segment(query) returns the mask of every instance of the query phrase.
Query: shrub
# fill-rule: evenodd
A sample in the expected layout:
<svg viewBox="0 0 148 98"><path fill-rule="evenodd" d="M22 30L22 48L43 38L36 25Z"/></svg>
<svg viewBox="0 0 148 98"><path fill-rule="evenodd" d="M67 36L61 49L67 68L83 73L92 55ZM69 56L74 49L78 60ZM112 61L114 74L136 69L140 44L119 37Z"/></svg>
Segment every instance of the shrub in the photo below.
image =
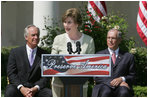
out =
<svg viewBox="0 0 148 98"><path fill-rule="evenodd" d="M107 34L108 30L112 29L113 28L114 28L121 31L122 33L123 31L123 40L121 44L120 43L120 47L124 49L125 50L129 50L127 49L129 48L124 46L128 46L129 39L124 39L126 38L127 30L127 25L128 27L127 21L126 21L124 16L123 15L119 15L112 13L114 14L108 14L107 16L103 16L101 20L100 21L100 22L95 21L94 23L91 23L90 20L91 19L93 18L87 15L90 13L85 13L89 11L85 10L83 12L82 10L83 23L81 28L81 32L86 33L88 35L92 36L94 39L95 44L96 52L104 49L107 48L106 39Z"/></svg>
<svg viewBox="0 0 148 98"><path fill-rule="evenodd" d="M2 76L1 79L1 90L5 90L5 89L7 85L7 76Z"/></svg>
<svg viewBox="0 0 148 98"><path fill-rule="evenodd" d="M50 54L51 50L52 47L53 41L56 35L57 36L59 34L64 32L65 31L61 28L60 27L57 21L56 20L52 20L50 21L55 21L51 23L53 23L52 26L50 26L48 25L50 20L49 16L48 17L44 17L44 22L45 26L44 24L45 28L42 30L44 30L48 33L46 35L41 38L41 43L40 47L41 47L46 50L47 50Z"/></svg>
<svg viewBox="0 0 148 98"><path fill-rule="evenodd" d="M135 60L136 74L136 85L146 86L147 84L147 49L143 47L139 48L133 48L130 50L130 54L131 52L134 56Z"/></svg>
<svg viewBox="0 0 148 98"><path fill-rule="evenodd" d="M2 76L6 76L6 69L9 55L10 51L12 48L16 48L18 46L15 46L11 47L2 47L1 50L1 74Z"/></svg>
<svg viewBox="0 0 148 98"><path fill-rule="evenodd" d="M1 90L4 90L2 91L3 93L7 85L7 76L6 71L8 59L10 52L11 49L17 47L15 46L13 47L2 47L1 50Z"/></svg>
<svg viewBox="0 0 148 98"><path fill-rule="evenodd" d="M147 97L147 87L145 85L144 87L140 86L135 86L133 87L134 93L134 97Z"/></svg>

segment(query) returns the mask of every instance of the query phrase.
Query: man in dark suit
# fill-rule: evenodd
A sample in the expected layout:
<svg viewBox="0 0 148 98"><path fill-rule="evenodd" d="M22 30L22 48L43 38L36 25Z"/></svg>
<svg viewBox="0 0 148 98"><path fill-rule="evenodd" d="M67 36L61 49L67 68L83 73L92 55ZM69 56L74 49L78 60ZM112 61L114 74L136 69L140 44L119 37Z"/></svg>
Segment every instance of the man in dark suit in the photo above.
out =
<svg viewBox="0 0 148 98"><path fill-rule="evenodd" d="M98 54L110 54L112 59L111 58L111 63L112 67L111 77L94 77L94 80L96 84L93 89L92 96L95 97L99 96L104 97L110 97L114 96L119 97L132 96L132 85L134 80L135 74L134 62L134 58L133 55L127 52L122 51L118 46L120 43L122 39L121 40L122 33L119 31L115 29L112 29L108 31L107 37L107 41L108 49L106 49L102 51L98 52Z"/></svg>
<svg viewBox="0 0 148 98"><path fill-rule="evenodd" d="M30 25L25 28L24 36L26 41L26 45L21 47L16 48L11 50L9 57L7 68L7 73L10 84L7 85L5 93L5 97L23 97L23 96L27 97L31 97L35 96L40 97L51 97L52 95L51 90L48 88L46 88L47 83L49 83L49 80L50 79L41 77L41 66L40 68L41 60L41 54L43 54L48 53L37 46L39 42L39 36L40 32L39 28L34 25Z"/></svg>

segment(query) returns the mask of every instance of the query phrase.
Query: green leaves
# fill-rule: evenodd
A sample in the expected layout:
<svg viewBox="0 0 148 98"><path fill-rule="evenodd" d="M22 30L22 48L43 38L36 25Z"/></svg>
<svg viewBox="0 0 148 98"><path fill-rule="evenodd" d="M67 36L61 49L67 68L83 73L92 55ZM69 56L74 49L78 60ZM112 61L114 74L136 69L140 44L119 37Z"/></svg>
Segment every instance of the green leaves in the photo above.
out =
<svg viewBox="0 0 148 98"><path fill-rule="evenodd" d="M134 92L134 97L147 97L147 87L138 86L134 86L133 88Z"/></svg>
<svg viewBox="0 0 148 98"><path fill-rule="evenodd" d="M121 48L123 47L124 49L128 51L128 46L131 45L127 43L129 43L129 39L125 39L127 38L125 33L127 33L127 29L128 25L126 20L125 19L124 15L123 15L119 13L115 14L116 13L108 14L107 16L103 16L101 20L99 21L101 22L97 22L95 21L92 25L90 21L91 19L93 22L93 17L91 17L88 15L88 11L87 8L80 11L82 12L81 14L83 18L83 23L80 29L82 32L88 35L89 35L94 38L95 45L96 51L96 52L104 49L107 48L106 39L107 34L108 30L112 29L113 28L120 30L122 33L123 31L123 39L124 41L122 43Z"/></svg>
<svg viewBox="0 0 148 98"><path fill-rule="evenodd" d="M44 30L48 33L46 35L41 38L41 42L40 47L46 49L46 50L50 50L50 52L52 47L53 41L56 35L57 36L59 34L64 32L64 31L59 25L57 20L51 19L48 17L44 17L44 22L45 26L44 24L45 28L42 30ZM52 23L52 26L49 25L49 23Z"/></svg>

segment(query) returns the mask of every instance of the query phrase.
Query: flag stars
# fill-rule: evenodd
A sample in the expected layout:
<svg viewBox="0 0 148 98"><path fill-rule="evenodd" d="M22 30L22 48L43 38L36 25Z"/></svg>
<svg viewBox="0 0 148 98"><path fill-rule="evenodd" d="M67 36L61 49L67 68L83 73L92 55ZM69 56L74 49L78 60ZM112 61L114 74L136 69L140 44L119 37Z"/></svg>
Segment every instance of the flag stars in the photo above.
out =
<svg viewBox="0 0 148 98"><path fill-rule="evenodd" d="M60 60L61 59L64 57L60 56Z"/></svg>
<svg viewBox="0 0 148 98"><path fill-rule="evenodd" d="M64 59L63 61L62 59L62 63L65 63Z"/></svg>
<svg viewBox="0 0 148 98"><path fill-rule="evenodd" d="M48 59L46 59L46 62L48 62Z"/></svg>

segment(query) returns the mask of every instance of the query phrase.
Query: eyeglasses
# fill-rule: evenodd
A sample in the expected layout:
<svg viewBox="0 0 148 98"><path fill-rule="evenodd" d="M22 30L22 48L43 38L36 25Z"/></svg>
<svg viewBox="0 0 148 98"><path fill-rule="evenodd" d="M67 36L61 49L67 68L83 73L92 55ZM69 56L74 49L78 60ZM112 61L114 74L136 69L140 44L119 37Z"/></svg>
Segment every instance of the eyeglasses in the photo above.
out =
<svg viewBox="0 0 148 98"><path fill-rule="evenodd" d="M107 37L107 40L117 40L117 38L113 37Z"/></svg>

